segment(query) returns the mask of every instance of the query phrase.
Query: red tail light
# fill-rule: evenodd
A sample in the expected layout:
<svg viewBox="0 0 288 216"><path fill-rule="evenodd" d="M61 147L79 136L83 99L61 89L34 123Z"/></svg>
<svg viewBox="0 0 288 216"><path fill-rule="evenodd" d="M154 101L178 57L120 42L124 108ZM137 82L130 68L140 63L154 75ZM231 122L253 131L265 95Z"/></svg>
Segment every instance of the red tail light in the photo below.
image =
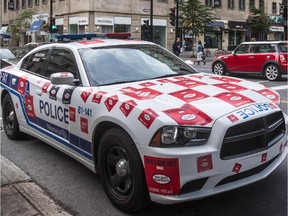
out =
<svg viewBox="0 0 288 216"><path fill-rule="evenodd" d="M287 63L287 60L285 55L281 54L280 57L280 62L283 63Z"/></svg>

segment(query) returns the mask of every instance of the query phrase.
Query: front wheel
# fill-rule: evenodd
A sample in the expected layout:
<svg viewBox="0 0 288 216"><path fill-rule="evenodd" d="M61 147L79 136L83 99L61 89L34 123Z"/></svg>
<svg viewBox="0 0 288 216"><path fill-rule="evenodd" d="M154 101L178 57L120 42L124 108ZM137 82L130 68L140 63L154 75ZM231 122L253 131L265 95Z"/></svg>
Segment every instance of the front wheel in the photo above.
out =
<svg viewBox="0 0 288 216"><path fill-rule="evenodd" d="M7 93L4 97L2 104L2 116L4 128L4 130L9 139L17 140L21 138L23 138L24 134L20 132L19 125L15 111L13 104L13 102L11 96L8 94Z"/></svg>
<svg viewBox="0 0 288 216"><path fill-rule="evenodd" d="M270 64L266 66L264 70L264 74L267 79L271 81L279 80L281 78L281 74L280 70L278 66L274 64Z"/></svg>
<svg viewBox="0 0 288 216"><path fill-rule="evenodd" d="M103 136L100 143L98 157L99 172L102 184L107 195L114 205L121 210L129 213L137 211L145 205L149 203L149 197L143 165L139 154L134 142L126 132L118 128L114 128L107 131Z"/></svg>
<svg viewBox="0 0 288 216"><path fill-rule="evenodd" d="M219 62L215 62L212 67L212 70L214 74L221 75L226 75L226 69L223 63Z"/></svg>

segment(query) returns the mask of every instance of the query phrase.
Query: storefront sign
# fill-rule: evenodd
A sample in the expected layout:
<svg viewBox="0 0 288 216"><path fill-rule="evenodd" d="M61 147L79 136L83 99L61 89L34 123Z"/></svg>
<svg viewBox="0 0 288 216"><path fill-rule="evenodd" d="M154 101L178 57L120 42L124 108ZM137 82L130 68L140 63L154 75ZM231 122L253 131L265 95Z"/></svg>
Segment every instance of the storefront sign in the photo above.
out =
<svg viewBox="0 0 288 216"><path fill-rule="evenodd" d="M95 17L95 23L93 24L98 25L112 26L114 25L114 21L113 18L97 17Z"/></svg>
<svg viewBox="0 0 288 216"><path fill-rule="evenodd" d="M89 21L88 23L88 17L78 17L78 24L81 25L88 25Z"/></svg>
<svg viewBox="0 0 288 216"><path fill-rule="evenodd" d="M273 32L284 32L284 27L280 26L270 26L269 30Z"/></svg>
<svg viewBox="0 0 288 216"><path fill-rule="evenodd" d="M248 29L247 24L245 22L229 21L228 22L228 27L230 30L243 31L247 31Z"/></svg>

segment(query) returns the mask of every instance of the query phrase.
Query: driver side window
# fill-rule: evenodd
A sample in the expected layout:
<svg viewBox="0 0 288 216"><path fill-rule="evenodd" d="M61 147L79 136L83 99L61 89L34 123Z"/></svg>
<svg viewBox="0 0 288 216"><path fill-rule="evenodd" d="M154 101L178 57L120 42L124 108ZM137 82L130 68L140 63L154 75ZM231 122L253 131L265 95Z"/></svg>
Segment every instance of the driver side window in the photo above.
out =
<svg viewBox="0 0 288 216"><path fill-rule="evenodd" d="M50 59L49 59L46 71L45 76L49 78L51 74L61 72L69 72L73 74L75 79L79 79L78 71L76 62L75 62L73 54L70 51L62 49L54 49L51 54Z"/></svg>

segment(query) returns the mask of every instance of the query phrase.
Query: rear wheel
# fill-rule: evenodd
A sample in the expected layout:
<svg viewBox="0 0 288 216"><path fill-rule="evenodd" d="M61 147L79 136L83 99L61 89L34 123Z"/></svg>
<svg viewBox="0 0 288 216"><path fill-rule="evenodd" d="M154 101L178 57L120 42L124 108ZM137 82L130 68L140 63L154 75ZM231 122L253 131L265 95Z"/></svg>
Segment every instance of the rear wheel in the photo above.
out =
<svg viewBox="0 0 288 216"><path fill-rule="evenodd" d="M279 80L281 77L281 72L278 66L274 64L270 64L266 66L264 70L264 74L267 79L271 81Z"/></svg>
<svg viewBox="0 0 288 216"><path fill-rule="evenodd" d="M212 70L214 74L221 75L226 75L226 69L223 63L221 62L215 62L213 65Z"/></svg>
<svg viewBox="0 0 288 216"><path fill-rule="evenodd" d="M118 128L114 128L107 131L103 136L100 143L98 157L99 173L105 191L112 203L121 210L129 213L134 212L141 208L149 202L149 196L146 184L145 175L143 165L137 149L131 137L124 131Z"/></svg>
<svg viewBox="0 0 288 216"><path fill-rule="evenodd" d="M8 94L7 93L4 97L4 99L2 105L2 116L4 128L4 130L9 139L17 140L24 137L24 134L20 132L19 125L15 111L11 96Z"/></svg>

